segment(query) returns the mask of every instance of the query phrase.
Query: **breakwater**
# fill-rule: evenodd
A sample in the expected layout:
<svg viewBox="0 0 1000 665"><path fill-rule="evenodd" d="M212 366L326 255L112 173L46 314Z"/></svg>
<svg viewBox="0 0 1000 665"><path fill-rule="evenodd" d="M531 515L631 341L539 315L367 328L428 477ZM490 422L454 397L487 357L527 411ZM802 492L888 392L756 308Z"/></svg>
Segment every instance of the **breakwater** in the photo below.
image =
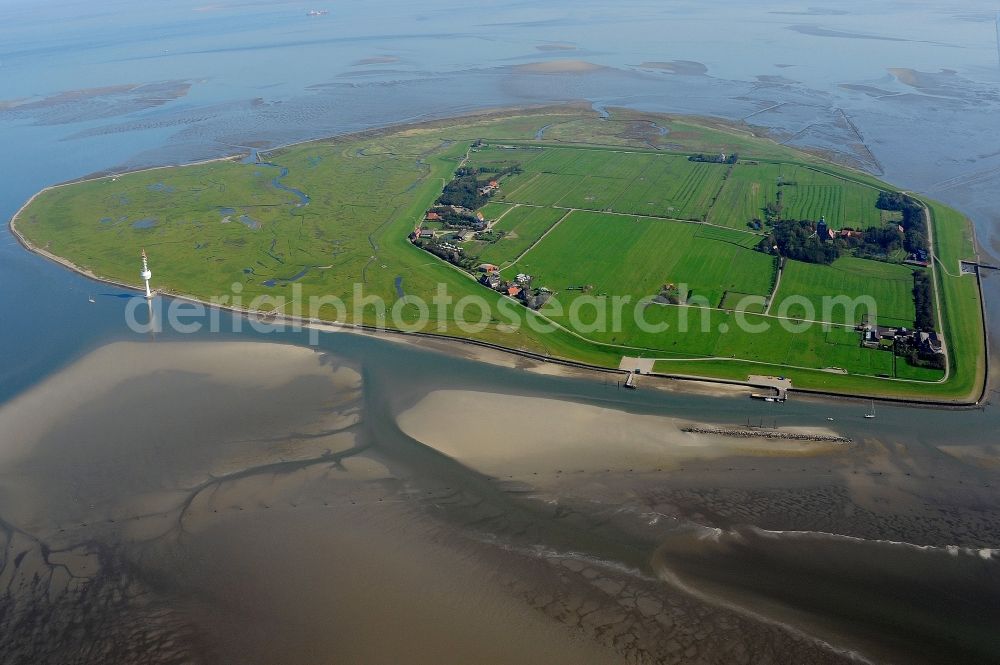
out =
<svg viewBox="0 0 1000 665"><path fill-rule="evenodd" d="M751 429L735 429L708 427L683 427L681 431L690 433L720 435L741 438L785 439L790 440L841 443L851 443L851 438L835 435L798 433L775 430Z"/></svg>

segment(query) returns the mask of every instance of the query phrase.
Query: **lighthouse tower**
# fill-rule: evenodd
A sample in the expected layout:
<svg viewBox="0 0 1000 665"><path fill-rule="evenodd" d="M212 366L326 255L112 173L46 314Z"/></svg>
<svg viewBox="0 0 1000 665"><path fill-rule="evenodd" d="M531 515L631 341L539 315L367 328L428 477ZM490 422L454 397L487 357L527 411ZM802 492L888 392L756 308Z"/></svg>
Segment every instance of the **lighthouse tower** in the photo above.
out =
<svg viewBox="0 0 1000 665"><path fill-rule="evenodd" d="M139 274L145 283L145 298L151 300L153 296L150 289L149 281L152 277L152 273L149 268L146 254L143 248L141 255L142 261L142 272Z"/></svg>

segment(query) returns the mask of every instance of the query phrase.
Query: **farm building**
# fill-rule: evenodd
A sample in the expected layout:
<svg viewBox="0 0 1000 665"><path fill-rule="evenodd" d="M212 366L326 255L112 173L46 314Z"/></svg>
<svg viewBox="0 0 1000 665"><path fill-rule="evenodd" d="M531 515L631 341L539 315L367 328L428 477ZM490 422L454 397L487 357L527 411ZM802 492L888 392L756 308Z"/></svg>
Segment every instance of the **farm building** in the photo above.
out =
<svg viewBox="0 0 1000 665"><path fill-rule="evenodd" d="M893 340L898 333L898 329L893 327L877 326L876 325L877 333L880 339L887 340Z"/></svg>
<svg viewBox="0 0 1000 665"><path fill-rule="evenodd" d="M941 353L943 348L941 339L936 332L920 332L918 338L921 350L925 353Z"/></svg>
<svg viewBox="0 0 1000 665"><path fill-rule="evenodd" d="M491 180L488 184L482 187L478 190L481 195L485 196L489 196L494 192L499 189L499 182L495 180Z"/></svg>

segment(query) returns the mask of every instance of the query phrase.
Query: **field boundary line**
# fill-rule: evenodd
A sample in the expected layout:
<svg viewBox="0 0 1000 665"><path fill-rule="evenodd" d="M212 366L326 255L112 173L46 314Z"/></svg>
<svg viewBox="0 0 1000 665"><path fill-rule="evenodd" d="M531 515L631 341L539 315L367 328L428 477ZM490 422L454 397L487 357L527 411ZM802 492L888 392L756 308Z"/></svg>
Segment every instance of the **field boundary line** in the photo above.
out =
<svg viewBox="0 0 1000 665"><path fill-rule="evenodd" d="M542 172L534 172L532 176L526 181L521 184L509 193L510 194L505 194L505 203L507 200L506 196L514 196L519 191L523 189L529 185L533 182L540 176ZM511 203L517 203L519 202L513 201L508 201Z"/></svg>
<svg viewBox="0 0 1000 665"><path fill-rule="evenodd" d="M507 267L513 266L518 262L550 233L577 209L570 209L544 232L541 236L514 259L508 263ZM537 206L540 207L547 207L545 206ZM561 208L553 208L556 209L563 209Z"/></svg>
<svg viewBox="0 0 1000 665"><path fill-rule="evenodd" d="M780 255L777 259L776 277L774 286L768 300L767 307L764 312L764 316L769 316L778 292L784 268Z"/></svg>
<svg viewBox="0 0 1000 665"><path fill-rule="evenodd" d="M521 206L523 204L500 204L498 201L498 204L503 205L507 205L507 209L488 226L490 230L498 223L507 215L515 209Z"/></svg>
<svg viewBox="0 0 1000 665"><path fill-rule="evenodd" d="M734 162L729 165L727 170L721 181L718 189L713 196L712 201L705 213L703 221L707 223L720 199L727 183L732 175L738 163Z"/></svg>

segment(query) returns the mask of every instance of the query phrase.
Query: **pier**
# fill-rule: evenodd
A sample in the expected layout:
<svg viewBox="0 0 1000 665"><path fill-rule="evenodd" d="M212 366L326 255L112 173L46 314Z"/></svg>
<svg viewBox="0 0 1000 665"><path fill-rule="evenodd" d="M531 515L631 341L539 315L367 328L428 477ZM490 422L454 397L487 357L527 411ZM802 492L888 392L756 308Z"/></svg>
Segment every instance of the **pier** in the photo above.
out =
<svg viewBox="0 0 1000 665"><path fill-rule="evenodd" d="M623 385L625 388L635 390L637 387L635 380L636 373L630 371Z"/></svg>
<svg viewBox="0 0 1000 665"><path fill-rule="evenodd" d="M784 377L780 377L756 375L749 375L748 382L756 386L771 388L775 392L769 393L751 393L752 399L758 399L770 402L783 402L787 400L787 392L792 386L791 381Z"/></svg>

